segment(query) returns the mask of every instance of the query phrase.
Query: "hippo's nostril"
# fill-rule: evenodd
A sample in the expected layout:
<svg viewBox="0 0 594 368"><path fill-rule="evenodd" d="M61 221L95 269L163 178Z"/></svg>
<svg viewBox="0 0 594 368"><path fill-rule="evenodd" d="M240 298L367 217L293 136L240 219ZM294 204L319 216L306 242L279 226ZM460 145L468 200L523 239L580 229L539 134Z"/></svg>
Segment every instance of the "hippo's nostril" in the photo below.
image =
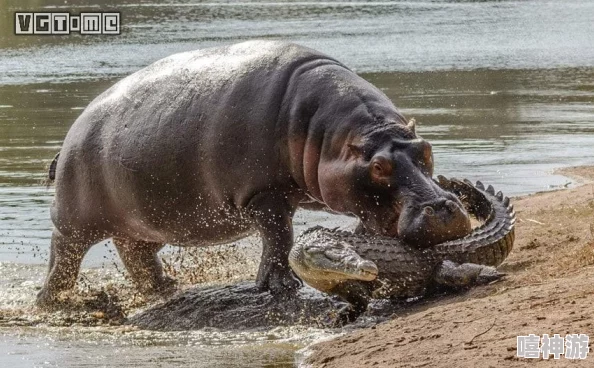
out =
<svg viewBox="0 0 594 368"><path fill-rule="evenodd" d="M452 212L456 211L458 208L457 204L454 202L450 200L447 200L445 204L449 211Z"/></svg>
<svg viewBox="0 0 594 368"><path fill-rule="evenodd" d="M430 206L425 206L423 210L424 214L428 216L433 216L435 214L435 210Z"/></svg>

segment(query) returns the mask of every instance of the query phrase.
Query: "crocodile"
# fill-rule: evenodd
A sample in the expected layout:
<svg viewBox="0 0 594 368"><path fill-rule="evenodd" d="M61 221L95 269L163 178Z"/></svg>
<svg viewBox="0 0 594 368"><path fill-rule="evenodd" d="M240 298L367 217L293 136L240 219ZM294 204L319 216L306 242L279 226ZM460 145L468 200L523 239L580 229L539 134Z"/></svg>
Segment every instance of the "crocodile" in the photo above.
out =
<svg viewBox="0 0 594 368"><path fill-rule="evenodd" d="M440 286L463 288L491 282L504 276L494 268L501 264L512 250L514 239L515 212L509 198L498 192L490 185L486 187L478 180L475 186L469 180L448 179L439 175L437 182L440 187L456 194L470 213L483 223L465 237L441 243L428 248L421 248L395 237L374 236L318 226L306 230L299 236L290 252L289 263L296 274L306 283L323 292L338 296L350 304L339 313L339 322L344 323L353 321L366 310L371 298L415 298L434 291Z"/></svg>

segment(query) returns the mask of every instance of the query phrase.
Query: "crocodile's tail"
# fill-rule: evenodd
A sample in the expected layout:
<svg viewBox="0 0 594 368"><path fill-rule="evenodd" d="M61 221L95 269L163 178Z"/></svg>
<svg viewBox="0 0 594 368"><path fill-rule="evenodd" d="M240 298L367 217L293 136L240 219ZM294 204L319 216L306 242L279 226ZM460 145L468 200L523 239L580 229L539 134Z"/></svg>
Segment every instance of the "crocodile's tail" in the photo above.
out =
<svg viewBox="0 0 594 368"><path fill-rule="evenodd" d="M48 187L53 183L55 179L57 166L58 160L60 153L57 153L52 161L49 166L48 175L45 181L44 180L44 184Z"/></svg>
<svg viewBox="0 0 594 368"><path fill-rule="evenodd" d="M469 212L473 214L480 220L484 221L483 225L473 230L472 233L463 238L439 244L433 247L434 251L442 258L459 263L471 263L493 266L501 264L512 250L514 241L515 212L509 199L500 192L495 193L494 188L490 185L485 189L484 185L479 181L474 185L468 180L461 181L456 179L448 179L442 176L438 176L439 184L442 188L456 193L468 207Z"/></svg>

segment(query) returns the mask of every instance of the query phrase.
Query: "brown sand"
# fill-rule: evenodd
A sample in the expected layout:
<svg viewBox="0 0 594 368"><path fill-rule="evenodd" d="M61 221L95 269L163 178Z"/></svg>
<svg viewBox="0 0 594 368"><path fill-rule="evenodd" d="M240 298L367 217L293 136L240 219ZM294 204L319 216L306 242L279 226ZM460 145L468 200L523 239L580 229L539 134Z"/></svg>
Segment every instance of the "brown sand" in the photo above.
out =
<svg viewBox="0 0 594 368"><path fill-rule="evenodd" d="M334 340L315 345L307 362L315 367L458 367L543 367L594 366L594 226L594 166L563 169L562 173L585 185L576 188L536 194L512 200L517 213L516 241L513 252L500 269L509 274L505 280L485 287L476 288L464 294L429 300L414 305L395 314L391 320L373 327L354 332ZM530 334L541 335L585 333L591 336L590 351L587 360L568 360L562 356L560 360L529 359L516 357L516 336Z"/></svg>

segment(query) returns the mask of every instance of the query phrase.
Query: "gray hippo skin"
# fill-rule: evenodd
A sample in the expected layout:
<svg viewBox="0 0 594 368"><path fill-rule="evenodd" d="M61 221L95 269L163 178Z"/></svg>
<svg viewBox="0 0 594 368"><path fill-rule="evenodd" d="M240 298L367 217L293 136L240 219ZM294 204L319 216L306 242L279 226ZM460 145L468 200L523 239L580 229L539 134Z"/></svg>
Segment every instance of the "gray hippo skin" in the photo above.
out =
<svg viewBox="0 0 594 368"><path fill-rule="evenodd" d="M55 227L52 236L49 274L37 300L39 306L53 303L58 293L74 287L83 257L92 245L110 236L134 282L144 293L161 292L171 287L171 281L164 276L157 254L165 243L189 246L203 246L233 241L258 231L263 241L262 259L257 277L258 287L277 294L294 291L299 284L290 271L287 257L293 243L292 217L297 207L322 208L359 217L368 232L405 238L424 247L469 233L469 219L457 197L439 188L431 179L433 168L431 145L416 135L413 123L408 123L383 93L337 61L312 49L285 42L252 41L229 46L175 54L159 61L121 80L90 103L72 126L49 172L57 187L50 215ZM429 216L449 224L436 231L421 231Z"/></svg>

